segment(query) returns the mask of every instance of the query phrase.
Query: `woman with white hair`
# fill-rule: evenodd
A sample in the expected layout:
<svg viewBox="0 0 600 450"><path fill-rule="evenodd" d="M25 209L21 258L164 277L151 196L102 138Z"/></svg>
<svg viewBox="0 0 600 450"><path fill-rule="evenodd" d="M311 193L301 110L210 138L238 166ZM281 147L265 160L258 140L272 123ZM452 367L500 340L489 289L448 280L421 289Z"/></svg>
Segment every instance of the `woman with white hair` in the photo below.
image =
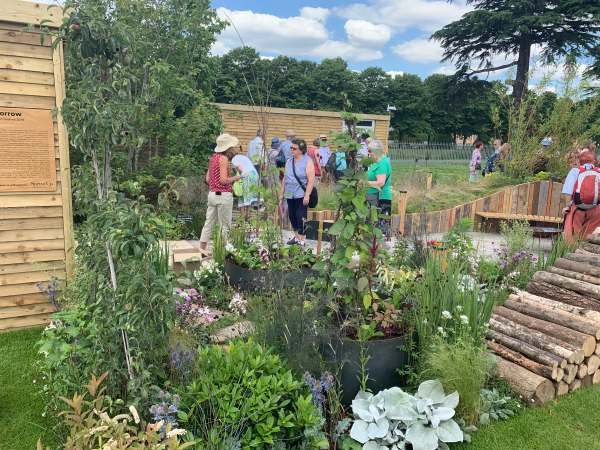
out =
<svg viewBox="0 0 600 450"><path fill-rule="evenodd" d="M391 188L391 184L392 168L390 159L385 152L385 148L380 140L370 140L368 146L369 156L376 161L369 166L367 173L368 186L367 195L367 201L372 205L377 207L381 215L391 216L392 193Z"/></svg>

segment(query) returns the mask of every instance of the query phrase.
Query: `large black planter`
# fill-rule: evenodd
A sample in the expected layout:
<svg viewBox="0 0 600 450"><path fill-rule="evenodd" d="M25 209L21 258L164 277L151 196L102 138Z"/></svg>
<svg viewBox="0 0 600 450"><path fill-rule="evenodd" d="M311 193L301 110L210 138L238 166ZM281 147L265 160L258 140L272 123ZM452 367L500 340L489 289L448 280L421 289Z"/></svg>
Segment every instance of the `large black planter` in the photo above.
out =
<svg viewBox="0 0 600 450"><path fill-rule="evenodd" d="M366 365L366 370L369 376L367 387L374 393L391 387L404 385L406 379L398 374L398 369L404 368L408 363L408 353L402 348L405 340L404 336L394 338L369 341L363 344L364 348L364 353L368 358ZM360 389L361 363L361 342L344 338L340 340L337 339L323 349L325 358L342 366L339 378L342 391L342 403L349 406Z"/></svg>
<svg viewBox="0 0 600 450"><path fill-rule="evenodd" d="M302 288L305 286L307 279L316 275L315 271L311 269L305 268L289 272L273 270L251 269L245 268L236 264L230 260L226 259L224 263L224 271L232 285L240 290L248 292L262 290L278 290L291 287Z"/></svg>
<svg viewBox="0 0 600 450"><path fill-rule="evenodd" d="M306 238L312 240L318 240L319 222L315 220L305 221L305 230ZM330 222L323 222L323 229L322 242L328 242L331 240L331 236L326 232L334 224Z"/></svg>

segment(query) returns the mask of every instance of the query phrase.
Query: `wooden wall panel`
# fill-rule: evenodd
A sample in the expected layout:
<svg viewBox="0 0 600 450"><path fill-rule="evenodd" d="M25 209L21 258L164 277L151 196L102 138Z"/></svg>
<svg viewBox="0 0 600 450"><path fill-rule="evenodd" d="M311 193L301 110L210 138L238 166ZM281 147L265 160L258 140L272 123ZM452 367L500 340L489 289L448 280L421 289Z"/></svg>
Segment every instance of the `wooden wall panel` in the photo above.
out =
<svg viewBox="0 0 600 450"><path fill-rule="evenodd" d="M70 168L68 153L68 138L59 113L54 113L53 122L57 177L56 190L48 192L21 193L17 192L0 193L0 331L47 324L54 309L38 286L38 283L46 283L54 276L64 280L72 270L72 226ZM0 108L26 108L57 111L62 105L64 94L64 72L62 46L52 47L50 37L46 36L42 40L40 34L30 29L25 29L26 25L47 20L49 26L60 23L59 8L48 10L48 5L16 0L2 0L0 11Z"/></svg>
<svg viewBox="0 0 600 450"><path fill-rule="evenodd" d="M256 131L264 123L267 129L267 140L265 144L269 147L271 138L276 136L283 140L287 129L293 129L296 133L296 137L306 140L309 144L321 134L329 134L332 130L341 131L343 127L343 122L339 113L334 112L314 111L278 108L268 108L263 115L258 108L254 109L250 106L221 104L215 104L221 111L225 132L232 134L239 138L245 150L247 145L256 135ZM371 119L375 121L375 129L374 133L376 138L383 141L386 146L388 142L389 116L383 115L360 114L361 119Z"/></svg>

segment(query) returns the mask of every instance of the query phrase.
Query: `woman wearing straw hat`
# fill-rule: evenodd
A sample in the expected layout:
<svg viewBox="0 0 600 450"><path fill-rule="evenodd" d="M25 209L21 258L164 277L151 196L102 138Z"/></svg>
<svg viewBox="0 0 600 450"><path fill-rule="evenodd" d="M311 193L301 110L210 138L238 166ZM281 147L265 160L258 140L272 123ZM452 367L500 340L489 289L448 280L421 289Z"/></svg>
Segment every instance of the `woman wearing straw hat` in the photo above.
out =
<svg viewBox="0 0 600 450"><path fill-rule="evenodd" d="M225 133L219 136L216 141L217 145L214 150L214 153L210 159L208 168L205 179L206 183L209 187L208 202L205 224L202 230L200 241L200 248L205 250L207 247L214 228L218 224L222 232L226 232L232 222L233 193L232 184L242 178L238 175L232 176L231 171L231 160L235 154L235 149L240 147L239 141L235 136Z"/></svg>

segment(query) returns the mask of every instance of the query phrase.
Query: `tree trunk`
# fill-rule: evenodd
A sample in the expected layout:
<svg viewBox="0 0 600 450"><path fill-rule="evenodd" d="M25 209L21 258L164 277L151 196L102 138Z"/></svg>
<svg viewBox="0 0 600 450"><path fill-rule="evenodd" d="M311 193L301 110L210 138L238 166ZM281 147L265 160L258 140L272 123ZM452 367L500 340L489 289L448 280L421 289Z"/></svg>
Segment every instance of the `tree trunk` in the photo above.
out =
<svg viewBox="0 0 600 450"><path fill-rule="evenodd" d="M562 382L557 383L556 391L556 395L559 396L561 396L567 394L569 389L569 385L567 383L560 381Z"/></svg>
<svg viewBox="0 0 600 450"><path fill-rule="evenodd" d="M578 368L577 370L577 365L573 364L569 364L566 368L564 372L563 381L567 383L568 384L572 383L575 379L577 374Z"/></svg>
<svg viewBox="0 0 600 450"><path fill-rule="evenodd" d="M509 298L515 298L526 303L534 305L542 305L549 308L566 312L577 316L580 320L584 320L599 327L600 327L600 312L575 306L529 293L530 292L520 291L516 294L512 294Z"/></svg>
<svg viewBox="0 0 600 450"><path fill-rule="evenodd" d="M554 263L554 267L574 272L577 272L581 274L596 277L600 277L600 268L584 262L580 262L574 261L564 258L558 258Z"/></svg>
<svg viewBox="0 0 600 450"><path fill-rule="evenodd" d="M523 96L527 89L530 66L531 47L532 45L528 36L522 36L519 49L519 54L517 68L516 78L513 84L513 98L515 107L519 107Z"/></svg>
<svg viewBox="0 0 600 450"><path fill-rule="evenodd" d="M576 252L565 255L564 258L570 260L578 262L590 264L596 266L600 265L600 256L598 255L591 254L588 252L582 252L579 248Z"/></svg>
<svg viewBox="0 0 600 450"><path fill-rule="evenodd" d="M547 297L566 304L595 311L600 313L600 302L584 296L570 290L559 287L548 283L535 281L530 281L527 286L528 291L538 295Z"/></svg>
<svg viewBox="0 0 600 450"><path fill-rule="evenodd" d="M566 359L540 349L520 340L511 337L499 332L492 330L488 330L486 337L490 340L500 343L506 347L518 352L539 363L552 367L555 365L562 368L566 367L567 363Z"/></svg>
<svg viewBox="0 0 600 450"><path fill-rule="evenodd" d="M500 377L505 379L510 384L514 391L521 395L528 404L542 404L555 398L555 390L554 385L551 381L532 372L518 365L500 358L497 363L497 372Z"/></svg>
<svg viewBox="0 0 600 450"><path fill-rule="evenodd" d="M576 280L582 281L593 284L600 285L600 278L593 276L557 267L548 267L547 271L569 278Z"/></svg>
<svg viewBox="0 0 600 450"><path fill-rule="evenodd" d="M553 273L542 271L537 271L532 278L535 281L539 281L543 282L579 293L600 300L600 286L593 284L569 278Z"/></svg>
<svg viewBox="0 0 600 450"><path fill-rule="evenodd" d="M486 343L489 349L491 350L499 356L531 371L532 372L549 379L553 380L557 380L557 368L556 364L552 368L534 361L527 358L521 354L502 345L488 340ZM587 367L586 372L587 374Z"/></svg>
<svg viewBox="0 0 600 450"><path fill-rule="evenodd" d="M600 367L600 359L597 355L593 355L588 358L586 358L585 362L587 366L588 370L586 374L591 375L597 371Z"/></svg>
<svg viewBox="0 0 600 450"><path fill-rule="evenodd" d="M578 361L583 361L584 356L582 351L575 351L571 348L566 347L565 344L554 338L515 323L501 316L493 315L489 323L490 329L500 332L504 334L522 341L565 359L570 363Z"/></svg>
<svg viewBox="0 0 600 450"><path fill-rule="evenodd" d="M501 306L494 309L495 313L504 317L514 322L556 338L564 342L564 346L568 348L572 346L575 350L582 349L585 356L590 356L594 353L596 346L596 340L594 336L587 335L553 323L531 317L513 310Z"/></svg>
<svg viewBox="0 0 600 450"><path fill-rule="evenodd" d="M508 298L504 304L505 307L523 314L556 324L560 325L578 332L593 336L596 339L600 339L600 327L593 324L572 314L560 310L549 308L541 304L536 305L511 298Z"/></svg>

